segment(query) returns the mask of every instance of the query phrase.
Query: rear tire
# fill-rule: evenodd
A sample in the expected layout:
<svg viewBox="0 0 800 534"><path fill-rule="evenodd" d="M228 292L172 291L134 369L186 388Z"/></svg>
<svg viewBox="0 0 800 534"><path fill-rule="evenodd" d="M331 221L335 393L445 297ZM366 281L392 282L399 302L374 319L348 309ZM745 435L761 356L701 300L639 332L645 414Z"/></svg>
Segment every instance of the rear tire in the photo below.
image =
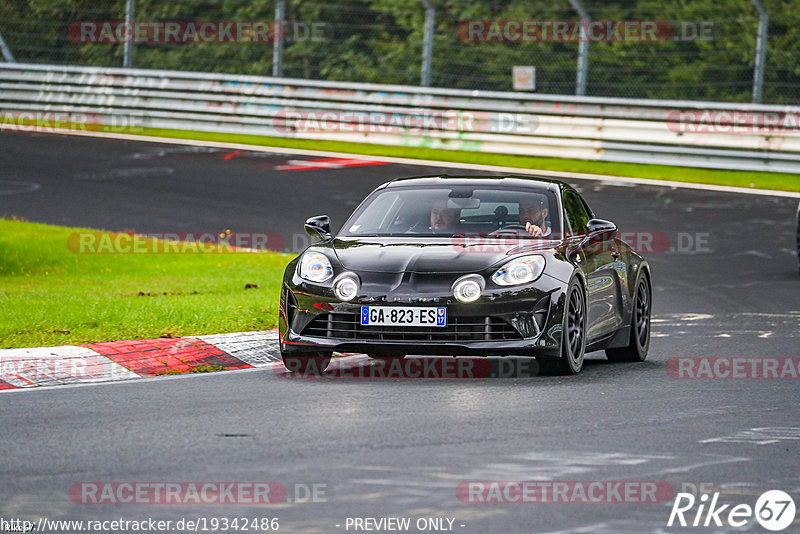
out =
<svg viewBox="0 0 800 534"><path fill-rule="evenodd" d="M547 374L566 375L575 375L581 372L584 361L586 342L586 322L587 314L586 297L582 285L577 279L573 279L570 283L566 296L564 308L562 326L561 357L556 359L539 359L540 368Z"/></svg>
<svg viewBox="0 0 800 534"><path fill-rule="evenodd" d="M302 356L296 356L282 355L283 363L287 370L298 374L307 375L321 375L327 367L332 357L332 353L319 352L315 352Z"/></svg>
<svg viewBox="0 0 800 534"><path fill-rule="evenodd" d="M637 286L634 298L633 311L631 319L629 345L621 348L611 348L605 350L608 360L614 362L641 362L645 360L648 354L650 341L651 298L652 294L650 285L647 275L642 274Z"/></svg>

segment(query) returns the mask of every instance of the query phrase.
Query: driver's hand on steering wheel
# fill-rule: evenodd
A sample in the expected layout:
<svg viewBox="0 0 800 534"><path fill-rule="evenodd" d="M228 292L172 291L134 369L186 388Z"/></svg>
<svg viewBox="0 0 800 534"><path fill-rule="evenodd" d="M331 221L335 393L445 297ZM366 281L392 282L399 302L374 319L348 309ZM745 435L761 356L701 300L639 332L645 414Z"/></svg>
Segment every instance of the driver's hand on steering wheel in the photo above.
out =
<svg viewBox="0 0 800 534"><path fill-rule="evenodd" d="M541 227L538 226L530 222L527 222L525 226L526 231L530 234L536 237L543 235L543 231L542 231Z"/></svg>

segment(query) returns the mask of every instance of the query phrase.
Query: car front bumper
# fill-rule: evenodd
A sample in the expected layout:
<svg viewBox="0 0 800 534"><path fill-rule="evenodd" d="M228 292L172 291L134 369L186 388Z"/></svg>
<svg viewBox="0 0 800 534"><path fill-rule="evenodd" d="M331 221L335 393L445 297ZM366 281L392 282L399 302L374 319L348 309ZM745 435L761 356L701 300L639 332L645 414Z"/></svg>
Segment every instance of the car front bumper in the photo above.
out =
<svg viewBox="0 0 800 534"><path fill-rule="evenodd" d="M329 296L316 294L311 286L284 287L281 296L281 315L279 323L281 350L283 354L301 356L305 353L332 352L364 353L381 356L410 355L493 356L525 356L560 357L561 323L564 290L560 284L552 284L548 287L533 286L486 296L483 302L463 304L446 295L422 299L413 297L388 299L380 295L360 296L357 302L343 302ZM447 308L448 327L377 327L360 325L361 306L443 306Z"/></svg>

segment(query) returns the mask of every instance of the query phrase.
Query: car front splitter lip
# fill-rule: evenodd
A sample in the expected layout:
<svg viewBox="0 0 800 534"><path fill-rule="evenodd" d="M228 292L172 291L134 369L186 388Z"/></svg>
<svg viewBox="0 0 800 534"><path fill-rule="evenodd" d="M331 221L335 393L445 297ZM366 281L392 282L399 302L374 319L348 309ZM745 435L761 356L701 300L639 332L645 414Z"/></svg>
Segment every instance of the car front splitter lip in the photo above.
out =
<svg viewBox="0 0 800 534"><path fill-rule="evenodd" d="M283 353L297 353L319 351L329 351L376 354L377 355L390 354L473 356L527 356L560 357L560 347L554 342L547 340L542 336L538 339L527 339L508 341L433 342L425 343L398 341L386 341L328 338L305 336L290 333L283 341Z"/></svg>

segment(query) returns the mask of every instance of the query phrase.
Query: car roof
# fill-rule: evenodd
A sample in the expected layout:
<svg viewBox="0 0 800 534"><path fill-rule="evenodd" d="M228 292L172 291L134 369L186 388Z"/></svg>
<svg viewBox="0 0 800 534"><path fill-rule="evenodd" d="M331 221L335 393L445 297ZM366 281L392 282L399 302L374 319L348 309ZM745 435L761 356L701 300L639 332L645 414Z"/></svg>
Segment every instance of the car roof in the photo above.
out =
<svg viewBox="0 0 800 534"><path fill-rule="evenodd" d="M555 191L559 189L573 189L567 184L560 181L538 176L514 175L461 175L457 176L447 175L432 175L430 176L423 176L399 178L389 182L378 188L411 187L459 186L482 187L507 187L524 189L547 190Z"/></svg>

